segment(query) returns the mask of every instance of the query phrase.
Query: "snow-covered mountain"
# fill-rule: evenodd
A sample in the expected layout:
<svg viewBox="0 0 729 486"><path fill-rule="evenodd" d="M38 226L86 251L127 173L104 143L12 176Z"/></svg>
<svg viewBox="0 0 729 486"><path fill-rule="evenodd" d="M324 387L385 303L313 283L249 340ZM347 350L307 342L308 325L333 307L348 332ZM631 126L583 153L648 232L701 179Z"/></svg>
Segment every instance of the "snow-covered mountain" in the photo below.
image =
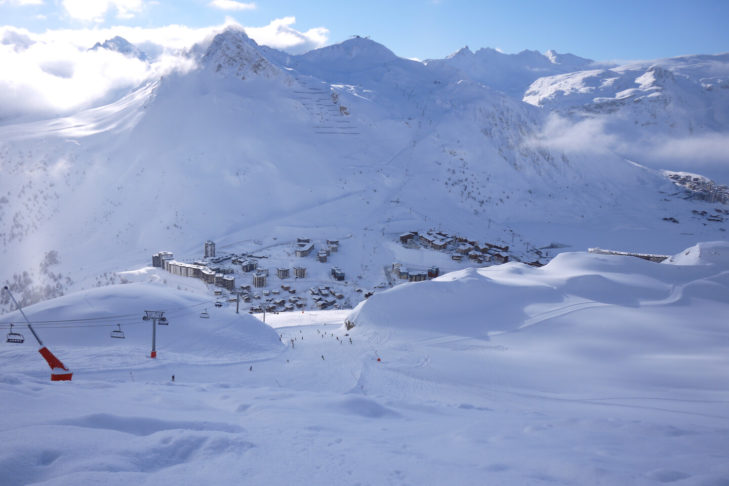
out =
<svg viewBox="0 0 729 486"><path fill-rule="evenodd" d="M146 84L114 102L58 119L0 125L0 253L7 281L27 303L76 289L118 281L117 271L148 264L152 253L168 248L182 257L195 258L203 241L213 237L224 252L281 245L299 237L350 239L349 254L340 256L347 272L366 288L383 281L382 268L404 255L391 245L403 231L434 229L510 246L514 255L534 260L535 248L599 246L641 251L672 252L700 241L722 238L725 225L695 212L713 210L711 203L684 200L687 194L660 171L642 167L640 158L627 159L617 150L588 151L554 143L552 115L547 87L543 97L528 94L526 104L496 77L512 72L515 86L531 82L530 94L541 81L535 77L593 66L590 61L566 55L527 53L502 58L492 52L462 53L444 61L423 63L399 58L385 47L362 37L294 57L257 44L233 27L189 52L197 67ZM713 91L723 93L720 71L728 64L720 55L703 69L716 71ZM682 98L683 106L711 106L716 93ZM630 74L643 83L640 91L671 77ZM490 58L512 67L488 70ZM721 114L716 110L714 127L723 129ZM681 119L683 113L676 109L666 116Z"/></svg>
<svg viewBox="0 0 729 486"><path fill-rule="evenodd" d="M578 71L586 69L595 64L594 61L569 54L561 54L551 50L543 54L537 51L525 50L517 54L506 54L491 48L485 48L479 49L474 53L466 46L445 59L427 60L426 64L431 68L446 74L454 75L474 80L499 90L520 99L529 85L539 78Z"/></svg>
<svg viewBox="0 0 729 486"><path fill-rule="evenodd" d="M127 56L133 57L143 61L147 61L147 56L144 52L121 36L116 36L103 42L104 43L98 42L89 50L105 49L121 53Z"/></svg>
<svg viewBox="0 0 729 486"><path fill-rule="evenodd" d="M726 153L729 148L729 54L688 56L627 64L610 68L584 70L540 78L533 82L524 95L524 101L551 113L567 118L575 126L592 126L602 139L595 142L634 160L640 160L655 167L676 167L703 172L726 181L727 177Z"/></svg>

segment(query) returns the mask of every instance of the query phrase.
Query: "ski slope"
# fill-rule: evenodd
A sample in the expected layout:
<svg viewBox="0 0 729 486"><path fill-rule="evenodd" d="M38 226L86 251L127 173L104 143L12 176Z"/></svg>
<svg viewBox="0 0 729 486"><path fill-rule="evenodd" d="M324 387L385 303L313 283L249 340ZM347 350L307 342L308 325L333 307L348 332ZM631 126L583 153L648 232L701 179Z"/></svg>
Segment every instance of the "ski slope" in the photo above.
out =
<svg viewBox="0 0 729 486"><path fill-rule="evenodd" d="M517 263L450 273L431 281L407 284L374 295L350 313L341 311L268 314L266 325L249 315L236 315L234 307L215 308L204 294L148 282L109 286L71 294L26 308L26 312L47 344L74 372L73 382L50 383L48 370L32 343L0 345L0 387L4 402L0 425L0 484L190 484L209 483L288 484L301 481L314 484L632 484L722 484L729 479L728 348L729 243L715 242L696 245L659 264L628 257L565 252L539 270ZM144 309L166 310L171 324L158 330L158 359L149 359L151 325L141 320ZM110 339L109 333L119 321L127 339ZM20 317L12 312L1 317L3 325ZM198 317L207 308L210 320ZM356 326L347 331L344 319Z"/></svg>

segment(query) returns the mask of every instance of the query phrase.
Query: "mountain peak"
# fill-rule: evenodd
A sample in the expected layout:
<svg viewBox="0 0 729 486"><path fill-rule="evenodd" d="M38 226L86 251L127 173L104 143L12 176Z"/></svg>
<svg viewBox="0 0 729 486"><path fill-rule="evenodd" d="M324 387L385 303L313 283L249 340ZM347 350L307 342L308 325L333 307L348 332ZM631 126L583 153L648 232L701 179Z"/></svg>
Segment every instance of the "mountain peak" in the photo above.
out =
<svg viewBox="0 0 729 486"><path fill-rule="evenodd" d="M447 57L447 59L462 58L467 58L473 56L474 54L467 45L460 49Z"/></svg>
<svg viewBox="0 0 729 486"><path fill-rule="evenodd" d="M375 63L380 62L384 62L398 58L395 54L386 47L366 37L358 36L355 36L343 42L311 51L302 56L306 58L321 60L327 59L335 61L345 61L356 60L367 63L371 61Z"/></svg>
<svg viewBox="0 0 729 486"><path fill-rule="evenodd" d="M215 36L206 51L202 59L202 64L215 72L226 74L245 79L251 76L258 76L272 79L280 74L279 69L273 66L261 53L258 45L250 39L242 28L237 26L229 26Z"/></svg>
<svg viewBox="0 0 729 486"><path fill-rule="evenodd" d="M126 56L139 59L143 61L147 60L146 54L124 38L120 36L116 36L110 39L109 39L102 43L97 42L90 50L106 49L112 51L118 52Z"/></svg>

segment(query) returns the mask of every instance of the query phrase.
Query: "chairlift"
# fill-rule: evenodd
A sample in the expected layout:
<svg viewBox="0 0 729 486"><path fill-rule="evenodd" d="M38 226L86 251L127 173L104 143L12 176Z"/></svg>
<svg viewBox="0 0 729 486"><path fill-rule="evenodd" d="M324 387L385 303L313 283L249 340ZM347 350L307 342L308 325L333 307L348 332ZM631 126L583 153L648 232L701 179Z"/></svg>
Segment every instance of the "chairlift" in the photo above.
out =
<svg viewBox="0 0 729 486"><path fill-rule="evenodd" d="M207 309L206 309L200 314L200 318L208 319L210 317L207 311Z"/></svg>
<svg viewBox="0 0 729 486"><path fill-rule="evenodd" d="M158 324L161 325L168 325L169 323L166 317L162 316L158 321Z"/></svg>
<svg viewBox="0 0 729 486"><path fill-rule="evenodd" d="M125 339L125 335L121 328L120 324L117 324L117 329L112 330L109 337L114 338L121 339Z"/></svg>
<svg viewBox="0 0 729 486"><path fill-rule="evenodd" d="M7 343L13 343L20 344L24 342L24 337L21 333L15 332L13 330L13 325L11 322L10 327L10 331L7 335L6 340Z"/></svg>

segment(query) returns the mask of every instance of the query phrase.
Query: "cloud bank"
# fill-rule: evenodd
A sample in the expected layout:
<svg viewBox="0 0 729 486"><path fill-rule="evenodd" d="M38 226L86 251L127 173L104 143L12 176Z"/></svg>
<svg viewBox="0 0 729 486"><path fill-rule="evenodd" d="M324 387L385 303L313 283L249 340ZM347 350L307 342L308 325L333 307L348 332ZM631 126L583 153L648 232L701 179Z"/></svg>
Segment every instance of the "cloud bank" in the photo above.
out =
<svg viewBox="0 0 729 486"><path fill-rule="evenodd" d="M120 94L173 71L188 70L195 67L194 61L187 53L196 44L208 42L215 34L235 21L228 19L224 25L201 28L193 28L177 25L153 28L118 26L117 27L50 30L40 34L8 26L0 27L0 94L0 121L21 118L34 118L69 114L77 110L110 102ZM301 33L294 28L295 17L274 20L265 27L244 27L249 36L259 44L297 53L320 47L327 41L328 29L316 28ZM141 59L110 50L89 48L119 35L146 53L147 59ZM121 12L120 4L130 9L139 2L104 2L104 15L112 6ZM102 11L101 7L81 14L91 19Z"/></svg>
<svg viewBox="0 0 729 486"><path fill-rule="evenodd" d="M650 132L640 135L623 133L611 127L609 119L600 117L572 120L557 114L549 114L539 133L525 142L528 147L541 148L568 154L581 154L598 161L602 160L599 156L611 153L626 159L636 161L651 168L693 172L703 174L721 183L729 183L729 133L708 132L681 135Z"/></svg>

